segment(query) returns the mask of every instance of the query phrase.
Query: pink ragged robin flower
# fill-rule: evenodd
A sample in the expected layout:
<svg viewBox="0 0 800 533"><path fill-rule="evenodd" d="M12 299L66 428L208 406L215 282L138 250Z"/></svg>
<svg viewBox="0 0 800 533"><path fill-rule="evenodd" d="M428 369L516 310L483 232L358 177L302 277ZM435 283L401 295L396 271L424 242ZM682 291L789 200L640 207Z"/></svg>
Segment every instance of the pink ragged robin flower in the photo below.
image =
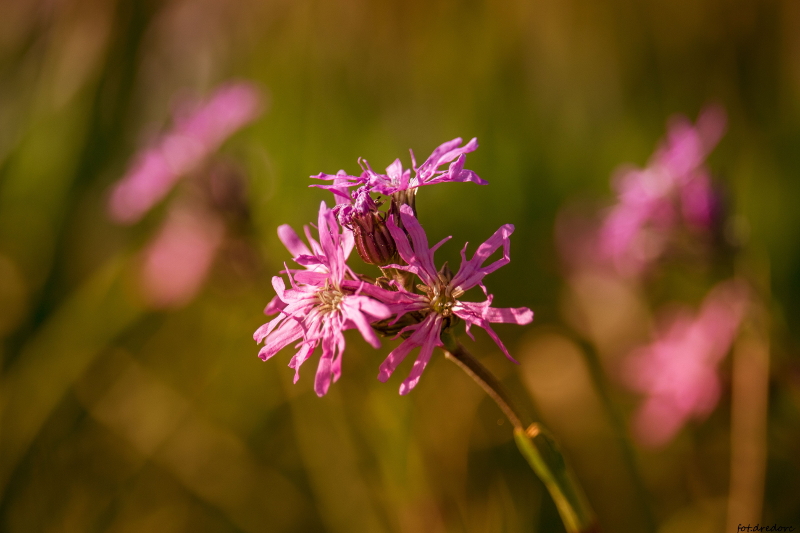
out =
<svg viewBox="0 0 800 533"><path fill-rule="evenodd" d="M624 377L630 388L644 394L647 398L634 415L633 428L636 439L647 446L659 446L669 442L689 419L703 419L711 413L720 398L722 386L717 368L731 347L747 309L748 295L747 285L740 280L728 280L717 285L705 298L697 315L682 309L668 321L652 343L634 350L626 361Z"/></svg>
<svg viewBox="0 0 800 533"><path fill-rule="evenodd" d="M380 203L373 198L373 194L391 197L393 211L401 205L410 205L414 210L416 190L420 186L438 183L471 181L483 185L488 183L471 170L464 169L465 154L474 151L478 146L475 137L462 147L462 138L456 138L437 147L428 159L418 167L412 150L411 154L414 177L408 169L404 170L398 158L386 170L386 174L377 174L366 160L358 159L363 171L360 176L349 176L341 169L335 176L322 173L311 178L334 181L332 185L311 185L329 190L334 194L337 204L335 210L340 224L354 231L356 246L359 254L366 263L384 266L396 259L396 248L386 225L387 211L379 212ZM450 162L448 169L440 168ZM352 191L348 189L352 187L358 187Z"/></svg>
<svg viewBox="0 0 800 533"><path fill-rule="evenodd" d="M194 169L213 152L217 150L228 137L258 116L262 108L262 98L260 93L252 84L241 82L227 84L219 88L208 100L176 117L174 128L159 138L155 145L141 152L128 172L112 189L109 204L110 215L116 221L122 223L134 223L169 193L178 180Z"/></svg>
<svg viewBox="0 0 800 533"><path fill-rule="evenodd" d="M712 224L717 203L708 172L704 164L706 158L719 141L724 131L726 121L724 111L712 106L701 113L695 126L682 117L672 119L666 139L655 152L646 169L628 168L618 173L614 181L618 194L618 202L611 209L605 219L599 233L601 255L608 260L623 274L638 274L662 253L673 229L681 219L690 227L707 228Z"/></svg>
<svg viewBox="0 0 800 533"><path fill-rule="evenodd" d="M341 374L342 354L345 347L344 330L357 328L366 341L376 348L381 345L370 323L389 317L392 313L388 306L372 297L386 293L390 301L396 295L378 287L358 281L345 263L346 257L352 247L352 239L347 237L348 231L341 232L332 211L322 202L318 218L319 242L308 236L310 248L301 241L295 232L286 226L279 227L279 235L298 263L306 270L286 270L292 286L288 289L280 276L273 277L273 284L279 302L272 302L265 311L279 312L278 316L260 327L253 336L257 343L265 342L258 356L266 361L290 343L297 341L298 350L288 365L295 370L295 383L299 378L299 368L321 343L322 353L317 370L314 389L319 396L326 394L332 381L336 381Z"/></svg>
<svg viewBox="0 0 800 533"><path fill-rule="evenodd" d="M468 335L474 339L470 331L470 326L478 326L485 330L510 360L516 362L510 355L500 339L491 327L489 323L500 323L529 324L533 319L533 312L527 308L491 308L493 296L487 294L487 300L481 303L465 302L458 299L468 290L478 285L486 292L482 278L509 263L510 236L515 228L509 224L502 226L487 241L480 245L470 260L466 259L466 244L461 253L462 261L458 271L454 276L446 267L437 271L434 261L434 253L448 238L429 249L426 235L409 206L401 206L400 213L405 232L389 218L388 226L395 241L400 256L408 265L390 265L416 274L422 283L423 295L400 290L402 302L394 307L399 318L403 313L416 312L426 316L421 322L407 327L400 333L411 333L386 359L380 367L379 379L385 382L413 348L420 347L420 353L409 376L400 387L400 394L407 394L416 386L425 367L431 358L434 348L443 344L440 338L443 328L449 327L456 317L465 321ZM484 266L489 257L502 246L503 250L502 258Z"/></svg>
<svg viewBox="0 0 800 533"><path fill-rule="evenodd" d="M365 159L358 159L363 171L360 176L352 176L342 173L331 175L322 173L311 178L327 180L338 180L349 187L364 186L368 192L390 196L395 193L426 185L447 182L472 182L484 185L489 184L473 171L464 168L466 154L475 151L478 146L476 137L461 147L462 140L460 137L439 145L423 164L417 167L415 156L411 150L413 177L410 170L402 168L402 164L398 158L386 169L386 174L376 173ZM327 189L334 189L336 185L311 185ZM449 163L451 165L445 170L440 167Z"/></svg>
<svg viewBox="0 0 800 533"><path fill-rule="evenodd" d="M144 249L139 277L144 298L149 305L156 308L180 307L190 301L201 288L211 267L218 249L223 241L225 231L224 222L215 214L191 205L173 205L164 224L155 237Z"/></svg>

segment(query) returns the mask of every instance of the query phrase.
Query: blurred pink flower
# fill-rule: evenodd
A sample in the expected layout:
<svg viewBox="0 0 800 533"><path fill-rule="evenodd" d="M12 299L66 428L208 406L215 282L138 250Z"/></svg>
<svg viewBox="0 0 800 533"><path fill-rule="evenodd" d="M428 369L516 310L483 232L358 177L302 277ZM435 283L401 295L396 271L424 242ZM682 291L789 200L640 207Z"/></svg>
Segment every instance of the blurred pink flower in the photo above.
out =
<svg viewBox="0 0 800 533"><path fill-rule="evenodd" d="M388 226L396 243L400 257L406 262L408 266L390 265L392 267L411 272L418 276L423 285L419 286L423 294L401 291L395 294L402 296L401 302L393 307L398 317L409 312L427 313L426 317L420 322L404 328L400 333L411 333L386 359L380 366L379 380L386 381L414 347L420 347L420 352L407 379L401 385L399 394L407 394L416 386L435 348L442 345L440 338L442 330L455 316L465 321L467 334L474 340L469 328L475 325L484 329L509 359L516 362L510 355L500 339L491 327L489 323L529 324L533 319L533 312L527 308L491 308L493 297L489 294L483 303L464 302L457 299L470 289L478 285L487 293L482 281L484 277L510 262L510 236L514 229L513 225L507 224L498 229L487 241L480 245L470 260L466 259L466 246L461 250L462 261L458 272L454 275L447 269L435 270L434 253L448 238L429 249L425 231L414 216L410 207L404 204L401 208L401 219L408 236L389 217ZM486 266L483 264L502 246L503 256Z"/></svg>
<svg viewBox="0 0 800 533"><path fill-rule="evenodd" d="M280 303L273 300L264 312L279 312L278 316L261 326L253 335L257 343L264 343L258 357L266 361L287 345L298 340L298 350L288 365L295 370L295 383L299 378L299 368L321 343L322 351L316 375L314 389L318 396L326 395L332 381L337 381L341 374L342 356L345 346L344 330L357 328L366 341L376 348L381 346L375 331L369 326L372 322L389 317L391 312L388 306L373 297L385 294L388 299L396 298L396 294L359 281L346 264L346 258L352 249L352 238L347 230L341 234L334 213L322 202L318 218L319 241L314 240L306 230L310 247L305 245L291 228L284 226L279 227L279 237L294 256L295 261L306 270L287 270L292 287L286 290L284 280L278 276L273 277L273 285Z"/></svg>
<svg viewBox="0 0 800 533"><path fill-rule="evenodd" d="M262 101L259 91L249 83L239 82L222 86L205 102L181 113L176 117L173 129L161 137L154 146L141 152L128 172L112 189L110 198L109 211L114 220L121 223L133 223L139 220L152 206L165 197L180 178L192 170L219 147L233 133L257 117L262 109Z"/></svg>
<svg viewBox="0 0 800 533"><path fill-rule="evenodd" d="M623 367L623 378L630 388L646 395L646 399L634 415L633 426L634 435L643 445L660 446L671 440L690 418L701 420L711 413L720 398L722 384L716 369L731 347L746 312L749 291L742 280L729 280L719 284L709 292L696 316L686 309L680 311L669 320L654 342L633 351Z"/></svg>
<svg viewBox="0 0 800 533"><path fill-rule="evenodd" d="M708 228L712 222L715 200L709 176L704 164L705 159L724 133L726 120L723 109L710 106L701 113L695 126L683 117L672 118L666 139L656 151L645 169L630 168L621 170L613 181L618 193L618 202L606 216L599 233L601 255L611 261L622 274L638 274L664 251L670 232L682 217L691 226Z"/></svg>
<svg viewBox="0 0 800 533"><path fill-rule="evenodd" d="M149 304L157 308L175 307L187 303L199 290L207 275L224 235L224 224L219 218L210 213L182 206L176 206L171 209L165 222L159 232L143 251L143 260L140 273L140 281L144 296Z"/></svg>

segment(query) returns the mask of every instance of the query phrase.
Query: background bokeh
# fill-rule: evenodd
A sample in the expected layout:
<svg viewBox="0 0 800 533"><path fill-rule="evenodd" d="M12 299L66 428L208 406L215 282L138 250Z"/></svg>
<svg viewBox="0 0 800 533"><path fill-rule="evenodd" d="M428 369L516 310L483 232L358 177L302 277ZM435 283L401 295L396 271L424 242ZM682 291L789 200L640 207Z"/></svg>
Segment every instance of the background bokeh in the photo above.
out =
<svg viewBox="0 0 800 533"><path fill-rule="evenodd" d="M554 504L515 448L508 422L474 383L438 354L411 395L396 394L409 362L386 385L375 380L378 365L395 340L376 353L357 335L349 335L343 377L322 400L313 393L313 362L293 386L288 350L263 363L251 334L264 320L261 310L273 294L271 278L289 258L274 229L285 222L297 228L314 220L325 191L308 188L310 174L358 171L358 156L380 170L412 148L420 160L446 139L478 137L480 147L466 163L491 185L447 184L421 190L417 206L431 241L455 236L436 256L457 265L461 242L480 243L503 223L515 224L511 264L486 280L498 306L528 306L537 313L533 325L496 327L521 366L510 364L481 331L469 346L560 439L606 531L733 531L729 525L748 521L800 527L800 373L796 327L800 312L800 6L796 0L407 2L2 0L0 24L0 531L329 532L562 531ZM600 281L576 291L560 261L554 239L554 222L564 205L611 202L610 175L624 161L644 166L674 112L694 118L710 102L728 111L728 132L709 160L738 237L736 268L759 286L769 356L768 407L758 439L766 481L745 486L746 496L764 510L739 519L729 497L732 443L731 362L722 363L723 398L707 421L689 424L668 446L653 450L630 444L627 427L640 398L619 384L613 362L647 337L656 308L672 301L695 306L721 273L703 264L668 265L643 291ZM203 289L189 302L163 309L149 305L136 281L142 251L165 219L167 200L132 227L115 224L107 215L108 188L124 174L138 151L166 129L179 98L202 97L227 80L253 80L265 94L265 114L231 139L199 174L223 172L247 185L226 208L226 234Z"/></svg>

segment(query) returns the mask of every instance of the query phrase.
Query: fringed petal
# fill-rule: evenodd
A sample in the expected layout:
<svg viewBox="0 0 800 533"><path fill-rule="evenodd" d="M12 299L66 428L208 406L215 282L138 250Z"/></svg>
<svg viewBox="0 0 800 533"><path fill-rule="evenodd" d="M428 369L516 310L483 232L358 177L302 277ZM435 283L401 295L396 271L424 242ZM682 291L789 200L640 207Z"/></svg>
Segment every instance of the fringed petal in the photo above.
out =
<svg viewBox="0 0 800 533"><path fill-rule="evenodd" d="M467 290L479 284L485 276L510 262L510 237L514 230L514 226L509 223L500 227L489 239L479 246L471 260L466 261L466 245L462 252L462 263L458 272L451 282L452 286ZM501 246L503 247L503 256L484 268L483 263Z"/></svg>
<svg viewBox="0 0 800 533"><path fill-rule="evenodd" d="M428 326L422 329L424 334L419 355L414 363L411 371L408 377L403 382L400 387L400 395L407 395L417 384L432 355L434 348L442 345L440 338L442 318L438 315L434 315Z"/></svg>

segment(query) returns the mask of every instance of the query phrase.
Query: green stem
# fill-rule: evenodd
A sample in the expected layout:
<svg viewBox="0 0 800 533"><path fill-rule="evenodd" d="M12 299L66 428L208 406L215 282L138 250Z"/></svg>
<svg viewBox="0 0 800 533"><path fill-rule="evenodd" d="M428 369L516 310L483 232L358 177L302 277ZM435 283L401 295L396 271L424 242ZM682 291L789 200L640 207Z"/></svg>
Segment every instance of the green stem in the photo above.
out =
<svg viewBox="0 0 800 533"><path fill-rule="evenodd" d="M494 400L512 424L515 431L520 430L524 431L525 427L522 422L523 416L506 392L496 377L459 344L452 349L445 350L446 357L455 363L483 388L486 393Z"/></svg>
<svg viewBox="0 0 800 533"><path fill-rule="evenodd" d="M533 423L526 427L522 422L529 419L511 399L498 379L461 345L450 332L442 335L446 357L454 362L484 389L506 415L513 426L515 441L519 449L537 476L541 479L554 501L568 533L595 533L599 530L596 519L578 482L552 435L541 424Z"/></svg>

